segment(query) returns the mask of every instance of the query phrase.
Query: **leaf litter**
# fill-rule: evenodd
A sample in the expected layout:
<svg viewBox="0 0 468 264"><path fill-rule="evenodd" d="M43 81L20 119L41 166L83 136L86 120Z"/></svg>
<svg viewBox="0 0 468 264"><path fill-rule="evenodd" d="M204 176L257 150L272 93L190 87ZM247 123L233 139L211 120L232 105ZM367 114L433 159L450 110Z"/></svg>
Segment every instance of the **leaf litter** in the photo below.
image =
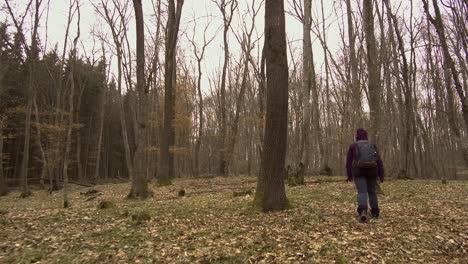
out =
<svg viewBox="0 0 468 264"><path fill-rule="evenodd" d="M356 221L354 185L334 178L309 179L306 186L287 188L287 194L293 208L284 211L265 214L258 211L252 205L253 196L247 191L255 189L255 178L247 177L219 178L209 179L192 179L176 180L173 186L161 187L151 184L155 196L144 201L125 200L129 184L113 184L97 186L102 194L90 201L81 195L91 189L73 185L70 191L71 208L61 209L61 192L50 195L44 191L37 191L32 198L19 199L16 192L0 198L0 263L352 263L468 263L468 183L453 181L444 186L438 181L392 181L381 184L386 194L379 197L382 214L379 219L363 224ZM115 206L100 211L97 207L103 201L111 201ZM180 198L177 192L183 188L187 194ZM233 196L237 192L246 192L241 196Z"/></svg>

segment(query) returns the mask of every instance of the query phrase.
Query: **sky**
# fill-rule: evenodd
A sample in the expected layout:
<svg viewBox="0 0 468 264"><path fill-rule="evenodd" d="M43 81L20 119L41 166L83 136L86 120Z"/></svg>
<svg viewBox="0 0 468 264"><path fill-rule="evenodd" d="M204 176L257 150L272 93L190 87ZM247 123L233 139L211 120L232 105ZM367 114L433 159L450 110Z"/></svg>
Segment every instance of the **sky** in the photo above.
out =
<svg viewBox="0 0 468 264"><path fill-rule="evenodd" d="M213 41L208 48L202 65L203 71L202 85L206 91L208 85L208 77L213 75L221 67L223 60L222 18L220 11L212 0L185 0L182 13L179 38L179 45L187 61L193 60L193 50L187 38L193 36L193 28L195 24L197 28L195 35L199 43L202 38L205 25L210 25L207 34L208 38L215 36ZM58 50L62 50L68 15L69 0L47 0L43 0L43 6L50 1L50 10L43 10L39 32L42 43L49 50L58 44ZM100 44L93 41L95 32L101 32L107 35L110 41L109 27L104 23L97 13L94 6L98 4L101 0L80 0L81 24L81 32L79 53L90 56L94 47L95 52L100 51ZM344 0L323 0L327 27L331 25L327 31L327 41L331 51L336 51L341 43L339 30L336 22L344 18L336 15L345 11ZM301 58L302 46L302 26L300 22L288 13L286 19L286 34L296 61ZM252 21L247 12L247 5L251 4L253 0L238 0L239 6L232 22L232 31L239 32L243 22L250 26ZM146 30L145 34L147 39L150 39L150 34L154 33L152 0L142 0ZM323 52L319 42L312 33L314 57L318 73L323 61ZM230 51L233 55L232 59L236 61L241 53L240 47L235 37L231 31L229 38ZM256 19L256 33L254 39L263 36L264 18L264 10L263 5ZM321 21L321 3L317 0L313 0L312 13L313 18ZM9 0L18 14L23 12L28 0ZM134 52L135 42L135 29L132 17L128 32L132 52ZM76 34L76 19L71 26L68 49L70 48L72 40ZM0 14L0 22L9 19L8 13L3 10ZM291 0L285 0L285 10L291 10L290 5ZM114 73L116 67L114 58L111 68ZM262 40L260 43L254 53L258 55ZM255 0L256 6L261 4L263 0ZM291 53L287 52L290 60ZM118 0L122 3L126 0Z"/></svg>

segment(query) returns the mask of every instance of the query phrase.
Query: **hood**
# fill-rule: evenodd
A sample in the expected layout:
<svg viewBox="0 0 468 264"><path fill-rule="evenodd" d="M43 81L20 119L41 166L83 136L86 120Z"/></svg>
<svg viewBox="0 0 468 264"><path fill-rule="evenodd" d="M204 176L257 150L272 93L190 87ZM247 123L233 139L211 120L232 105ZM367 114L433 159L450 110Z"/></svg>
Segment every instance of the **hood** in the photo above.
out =
<svg viewBox="0 0 468 264"><path fill-rule="evenodd" d="M360 129L357 129L356 136L356 141L363 140L368 140L368 134L366 130L362 128L358 128Z"/></svg>

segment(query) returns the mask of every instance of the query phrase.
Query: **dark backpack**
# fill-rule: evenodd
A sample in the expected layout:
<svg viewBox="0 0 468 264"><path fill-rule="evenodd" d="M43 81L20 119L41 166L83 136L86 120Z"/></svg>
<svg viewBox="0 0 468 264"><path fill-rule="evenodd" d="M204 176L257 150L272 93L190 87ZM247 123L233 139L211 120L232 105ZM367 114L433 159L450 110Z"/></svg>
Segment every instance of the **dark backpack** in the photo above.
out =
<svg viewBox="0 0 468 264"><path fill-rule="evenodd" d="M377 153L375 145L370 142L366 140L362 140L355 143L356 145L355 152L355 156L353 162L353 167L358 168L376 168L377 166Z"/></svg>

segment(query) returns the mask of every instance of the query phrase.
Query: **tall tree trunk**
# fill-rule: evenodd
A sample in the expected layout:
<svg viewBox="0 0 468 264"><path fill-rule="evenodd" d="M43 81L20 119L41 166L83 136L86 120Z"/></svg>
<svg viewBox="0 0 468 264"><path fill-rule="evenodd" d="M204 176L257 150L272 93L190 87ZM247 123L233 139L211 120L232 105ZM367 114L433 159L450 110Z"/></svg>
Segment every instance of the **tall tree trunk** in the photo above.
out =
<svg viewBox="0 0 468 264"><path fill-rule="evenodd" d="M97 149L96 158L96 162L94 175L93 177L94 181L98 181L100 178L100 167L101 159L102 153L101 155L103 141L104 121L105 108L107 96L107 90L106 86L108 82L104 81L104 88L101 95L100 110L99 115L98 136ZM102 57L104 61L103 64L106 65L105 54L104 45L103 47L103 57Z"/></svg>
<svg viewBox="0 0 468 264"><path fill-rule="evenodd" d="M261 171L258 179L255 200L261 207L264 212L282 210L286 208L287 202L284 183L286 150L287 146L288 108L288 70L286 44L285 23L284 0L270 0L265 2L265 35L267 91L266 125L265 130Z"/></svg>
<svg viewBox="0 0 468 264"><path fill-rule="evenodd" d="M304 0L304 17L302 22L303 24L303 65L302 98L303 121L302 132L302 139L300 159L303 164L305 171L308 171L309 167L311 146L310 148L310 125L312 109L310 101L310 96L312 83L312 79L315 79L312 69L313 65L312 56L311 29L311 10L312 0Z"/></svg>
<svg viewBox="0 0 468 264"><path fill-rule="evenodd" d="M351 4L351 0L346 0L347 15L348 31L348 37L350 53L350 58L349 56L350 64L351 79L350 81L351 85L352 97L352 104L353 116L354 124L358 126L362 126L362 111L361 92L358 75L358 67L356 55L355 40L354 24L353 19Z"/></svg>
<svg viewBox="0 0 468 264"><path fill-rule="evenodd" d="M137 68L136 69L137 81L136 88L138 96L137 117L136 121L137 123L137 143L133 163L135 166L134 176L132 179L132 183L130 192L127 198L140 198L144 199L148 197L150 193L148 187L147 179L146 175L147 171L147 160L146 155L147 141L146 143L147 135L146 136L147 128L147 118L149 94L149 90L145 83L144 68L145 70L144 39L144 26L142 6L141 0L133 0L135 12L136 28L136 44L137 48L136 53Z"/></svg>
<svg viewBox="0 0 468 264"><path fill-rule="evenodd" d="M70 86L69 97L69 105L68 124L66 136L66 143L63 164L63 207L68 208L70 204L68 198L68 184L69 178L68 174L69 156L71 150L71 146L73 125L74 100L73 96L75 91L74 76L74 66L76 58L76 51L74 51L70 60L70 70L68 82Z"/></svg>
<svg viewBox="0 0 468 264"><path fill-rule="evenodd" d="M402 139L403 145L401 149L401 156L405 158L403 158L403 167L399 175L406 174L403 176L408 177L410 173L411 161L414 159L411 155L414 144L414 140L412 130L414 119L413 111L413 107L412 88L410 82L410 73L408 61L405 50L403 38L400 30L396 16L392 12L388 0L384 0L386 7L388 15L392 19L388 22L391 23L390 29L393 29L398 43L398 49L401 57L402 63L401 76L402 74L404 92L405 104L405 113L404 130L405 132Z"/></svg>
<svg viewBox="0 0 468 264"><path fill-rule="evenodd" d="M21 182L21 197L25 198L31 195L31 191L29 189L27 180L28 176L29 165L30 143L31 114L32 110L32 102L34 99L35 94L33 80L33 74L34 66L31 65L35 62L30 61L29 71L29 79L28 98L27 103L25 124L24 133L23 158L21 164L21 172L20 176Z"/></svg>
<svg viewBox="0 0 468 264"><path fill-rule="evenodd" d="M122 92L122 55L121 51L117 51L118 52L117 59L118 73L117 80L118 94L119 114L120 122L122 133L122 137L124 148L125 157L125 161L129 178L132 179L134 175L134 168L132 159L131 154L129 139L127 124L125 116L124 104L124 100ZM121 48L117 47L118 50Z"/></svg>
<svg viewBox="0 0 468 264"><path fill-rule="evenodd" d="M30 196L31 192L28 187L28 182L27 184L29 162L31 129L31 119L33 104L34 99L35 101L35 78L34 73L38 50L37 45L37 34L39 23L39 13L40 5L41 1L37 0L35 2L35 8L34 21L33 32L31 38L31 45L28 51L29 62L28 65L29 72L28 81L29 83L27 100L26 117L25 121L23 153L23 157L21 165L21 173L20 177L21 181L21 193L20 197L24 198ZM22 32L19 33L22 35Z"/></svg>
<svg viewBox="0 0 468 264"><path fill-rule="evenodd" d="M68 197L68 186L69 178L68 174L69 156L71 151L72 137L73 126L74 112L74 104L75 82L75 68L77 57L77 46L78 40L80 36L80 7L78 2L76 2L77 6L76 7L78 17L77 18L77 34L74 39L73 43L73 47L69 61L70 65L70 71L68 79L68 84L70 85L69 98L68 124L66 136L66 143L64 156L63 161L63 207L67 209L70 205Z"/></svg>
<svg viewBox="0 0 468 264"><path fill-rule="evenodd" d="M377 143L379 142L380 109L379 99L380 101L380 78L378 70L378 56L374 31L373 0L363 0L363 25L365 34L367 53L368 81L370 115L372 140Z"/></svg>
<svg viewBox="0 0 468 264"><path fill-rule="evenodd" d="M328 54L327 50L328 50L326 39L326 25L324 9L323 0L321 0L322 27L323 37L322 45L323 49L324 56L325 78L325 87L326 99L324 102L324 106L326 116L325 120L331 123L331 114L330 103L330 86L329 81L330 73L329 75L330 70L329 67ZM330 155L333 151L324 151L322 146L321 156L322 158L321 170L329 170L329 163ZM325 142L326 145L330 145L329 142L331 134L329 130L330 125L327 126L327 122L323 122L325 123L324 131L325 131L324 136L319 132L318 137L319 142ZM318 114L317 118L320 120L320 116ZM326 109L325 107L326 103Z"/></svg>
<svg viewBox="0 0 468 264"><path fill-rule="evenodd" d="M234 11L237 7L237 0L221 0L221 2L218 6L223 16L223 33L224 55L224 60L221 79L220 96L220 154L220 158L219 173L223 176L227 176L229 172L227 167L228 163L227 158L227 118L226 95L226 79L229 62L229 48L228 35L229 29L231 24ZM227 13L228 6L230 9L230 13Z"/></svg>
<svg viewBox="0 0 468 264"><path fill-rule="evenodd" d="M158 181L160 185L170 185L172 180L174 177L174 155L170 148L174 147L175 141L175 128L173 123L175 115L175 103L176 65L176 51L178 36L182 7L185 0L177 0L177 8L175 5L174 0L169 0L168 18L167 25L166 47L165 58L165 78L164 82L165 86L164 117L164 126L161 140L160 157L160 162L161 168Z"/></svg>
<svg viewBox="0 0 468 264"><path fill-rule="evenodd" d="M203 136L204 119L203 112L203 98L201 88L201 79L202 75L201 64L201 60L200 58L197 62L198 69L197 86L197 94L199 103L198 106L198 117L199 121L198 126L198 137L196 141L195 150L194 164L195 168L195 177L198 177L200 172L200 166L199 162L200 158L200 152Z"/></svg>

